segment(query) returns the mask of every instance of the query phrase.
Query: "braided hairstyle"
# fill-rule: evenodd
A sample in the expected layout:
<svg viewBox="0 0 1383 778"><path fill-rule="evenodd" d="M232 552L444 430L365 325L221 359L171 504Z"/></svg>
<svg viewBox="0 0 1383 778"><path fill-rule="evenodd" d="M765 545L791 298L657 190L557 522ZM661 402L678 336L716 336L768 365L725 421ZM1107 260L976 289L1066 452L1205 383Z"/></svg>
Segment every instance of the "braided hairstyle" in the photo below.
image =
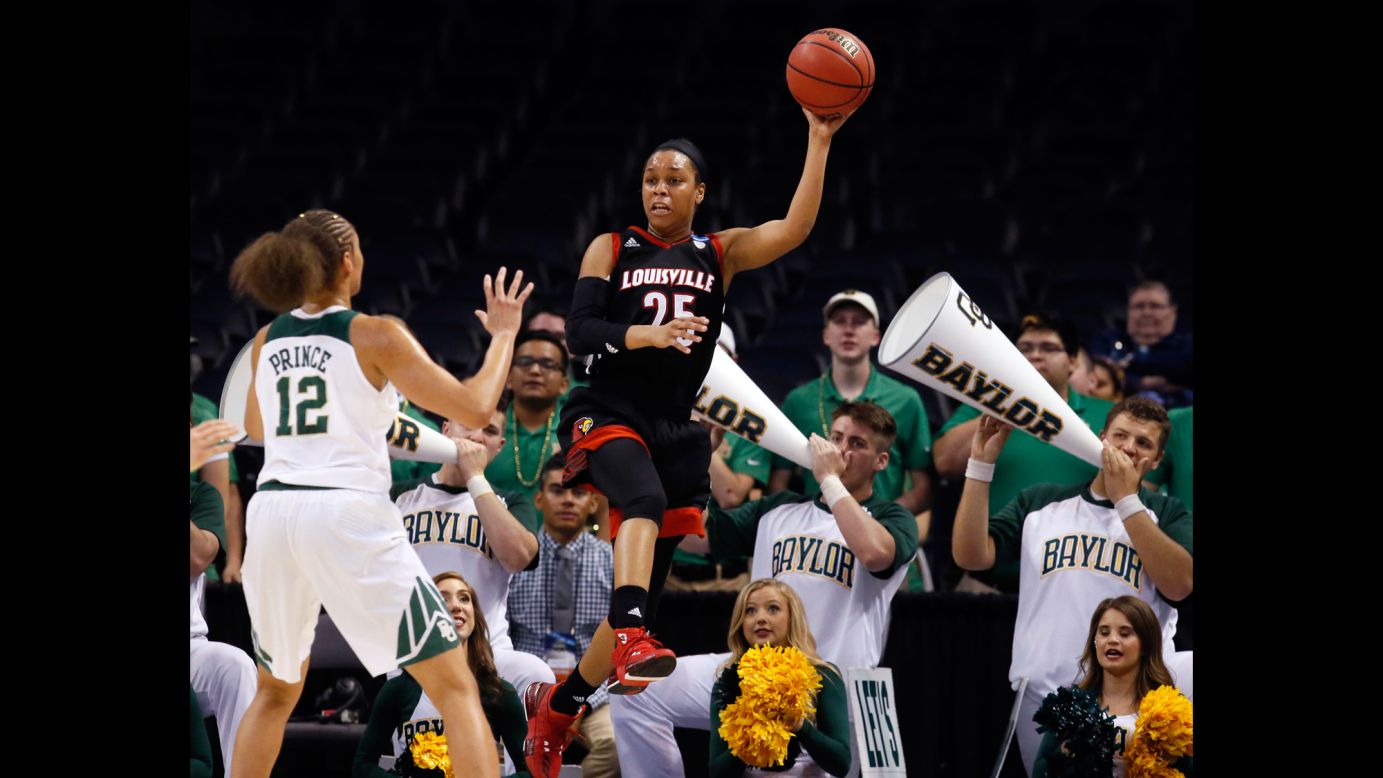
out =
<svg viewBox="0 0 1383 778"><path fill-rule="evenodd" d="M301 214L278 231L264 233L237 256L230 270L230 286L239 296L250 295L263 307L281 314L298 306L309 296L335 283L340 271L340 260L352 247L357 231L345 218L328 210L314 209Z"/></svg>

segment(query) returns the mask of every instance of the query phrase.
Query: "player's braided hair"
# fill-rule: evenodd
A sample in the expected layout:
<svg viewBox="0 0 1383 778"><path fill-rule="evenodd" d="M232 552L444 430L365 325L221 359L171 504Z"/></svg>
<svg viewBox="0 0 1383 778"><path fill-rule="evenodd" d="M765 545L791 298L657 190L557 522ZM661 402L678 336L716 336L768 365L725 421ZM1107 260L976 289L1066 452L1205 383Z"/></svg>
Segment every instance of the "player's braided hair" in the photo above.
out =
<svg viewBox="0 0 1383 778"><path fill-rule="evenodd" d="M340 215L327 210L315 209L301 214L278 231L263 234L237 256L230 271L230 285L237 294L251 296L263 306L276 312L283 312L300 305L307 296L336 281L341 257L351 248L356 233L354 227Z"/></svg>

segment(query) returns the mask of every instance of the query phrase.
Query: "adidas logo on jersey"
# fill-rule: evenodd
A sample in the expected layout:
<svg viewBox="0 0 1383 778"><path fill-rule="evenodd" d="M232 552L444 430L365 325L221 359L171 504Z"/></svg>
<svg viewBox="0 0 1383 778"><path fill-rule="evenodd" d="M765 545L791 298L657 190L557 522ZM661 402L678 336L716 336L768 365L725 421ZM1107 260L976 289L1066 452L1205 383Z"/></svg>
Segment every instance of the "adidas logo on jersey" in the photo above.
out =
<svg viewBox="0 0 1383 778"><path fill-rule="evenodd" d="M697 240L693 240L693 245L698 249L704 249L706 245L703 241Z"/></svg>
<svg viewBox="0 0 1383 778"><path fill-rule="evenodd" d="M625 247L639 247L642 245L633 237L631 235L623 245Z"/></svg>
<svg viewBox="0 0 1383 778"><path fill-rule="evenodd" d="M618 349L613 345L607 342L605 345L610 354L618 353Z"/></svg>
<svg viewBox="0 0 1383 778"><path fill-rule="evenodd" d="M635 607L627 612L629 615L633 615L637 617L642 618L642 614L639 608Z"/></svg>

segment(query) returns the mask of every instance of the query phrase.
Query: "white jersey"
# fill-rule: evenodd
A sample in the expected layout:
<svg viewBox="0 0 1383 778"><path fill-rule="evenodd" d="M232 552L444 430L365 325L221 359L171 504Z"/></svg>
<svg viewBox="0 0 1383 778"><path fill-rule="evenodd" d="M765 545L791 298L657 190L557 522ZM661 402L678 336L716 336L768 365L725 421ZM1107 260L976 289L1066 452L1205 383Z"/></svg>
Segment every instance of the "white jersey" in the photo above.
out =
<svg viewBox="0 0 1383 778"><path fill-rule="evenodd" d="M190 623L190 636L193 639L208 635L208 626L202 612L202 603L206 574L202 573L190 578L190 598L191 602Z"/></svg>
<svg viewBox="0 0 1383 778"><path fill-rule="evenodd" d="M1098 603L1107 598L1133 594L1149 604L1162 626L1163 656L1172 656L1178 611L1157 591L1112 504L1107 500L1096 501L1085 486L1040 485L1026 490L991 520L990 534L995 535L997 556L1001 542L1008 550L1014 536L1015 522L1021 525L1020 589L1009 677L1015 688L1020 678L1029 677L1030 687L1044 694L1079 681L1079 664L1091 618ZM1140 495L1149 516L1164 532L1190 550L1191 515L1176 499L1142 491Z"/></svg>
<svg viewBox="0 0 1383 778"><path fill-rule="evenodd" d="M389 384L377 390L365 376L350 341L350 323L357 313L341 306L333 306L315 315L296 309L272 322L256 365L255 388L265 436L265 461L258 484L274 481L292 485L353 489L386 494L392 484L386 438L398 410L397 394Z"/></svg>
<svg viewBox="0 0 1383 778"><path fill-rule="evenodd" d="M484 614L492 647L496 649L512 649L507 616L507 600L512 576L495 557L486 537L471 494L463 487L453 487L439 483L435 472L422 484L398 496L395 502L403 517L404 530L430 576L451 570L460 573L475 589L478 600L476 604ZM540 520L531 502L520 493L496 492L497 496L523 525L536 536Z"/></svg>
<svg viewBox="0 0 1383 778"><path fill-rule="evenodd" d="M747 552L742 542L752 522L757 522L752 547L752 579L774 577L791 586L801 598L819 655L845 672L852 668L877 667L887 640L891 600L900 587L917 550L916 520L904 507L874 496L865 501L864 510L887 527L901 547L894 565L885 578L877 577L856 560L830 511L819 501L784 492L731 511L713 510L708 518L714 556L722 559Z"/></svg>

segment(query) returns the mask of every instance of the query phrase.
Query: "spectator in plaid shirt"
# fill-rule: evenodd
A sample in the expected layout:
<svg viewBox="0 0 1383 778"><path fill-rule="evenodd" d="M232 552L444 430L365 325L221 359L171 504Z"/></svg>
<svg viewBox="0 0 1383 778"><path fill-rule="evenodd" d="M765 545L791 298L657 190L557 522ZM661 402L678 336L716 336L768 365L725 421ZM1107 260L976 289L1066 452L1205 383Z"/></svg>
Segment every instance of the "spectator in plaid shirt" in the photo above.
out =
<svg viewBox="0 0 1383 778"><path fill-rule="evenodd" d="M510 584L508 607L510 635L515 649L548 659L559 681L572 671L592 642L595 632L608 615L613 579L613 547L585 530L587 517L597 508L592 495L583 489L561 487L564 457L558 453L544 464L541 486L533 501L543 515L538 567L515 575ZM603 684L587 700L589 708L578 726L591 751L580 764L585 778L601 778L620 775L606 688Z"/></svg>

